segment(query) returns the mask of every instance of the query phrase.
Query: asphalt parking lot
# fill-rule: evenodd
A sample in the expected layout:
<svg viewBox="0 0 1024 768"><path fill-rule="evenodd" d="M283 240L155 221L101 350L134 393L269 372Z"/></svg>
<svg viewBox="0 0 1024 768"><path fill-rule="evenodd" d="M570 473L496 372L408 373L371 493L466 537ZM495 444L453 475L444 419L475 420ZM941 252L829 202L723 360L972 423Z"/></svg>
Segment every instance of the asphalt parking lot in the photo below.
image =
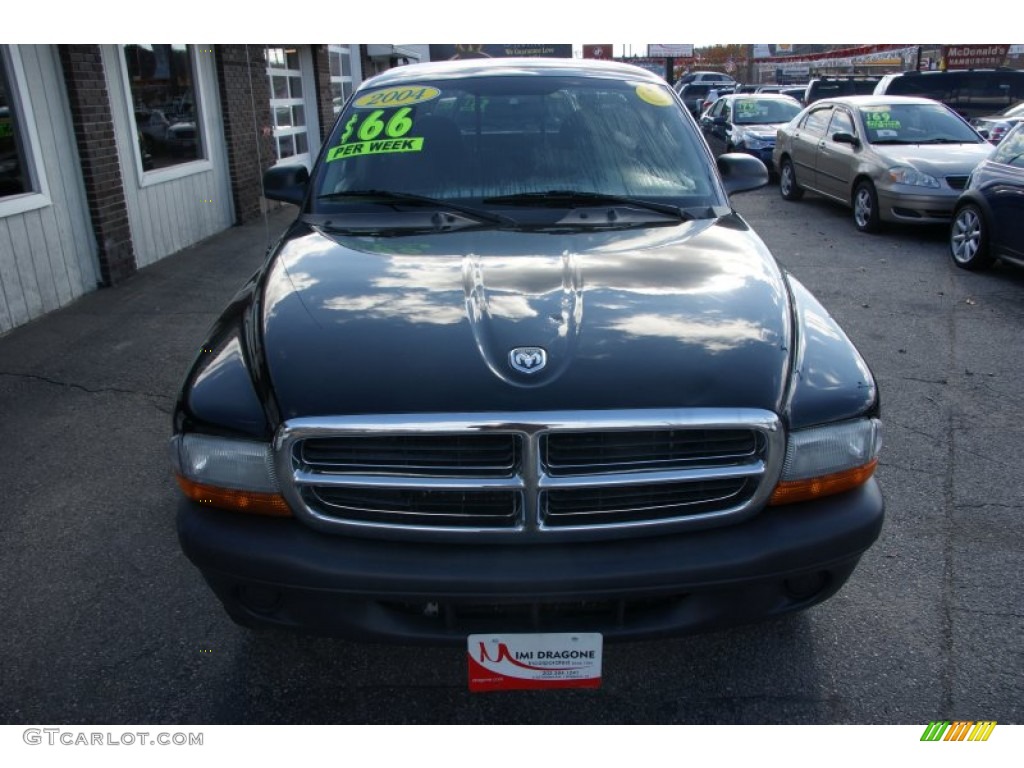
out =
<svg viewBox="0 0 1024 768"><path fill-rule="evenodd" d="M174 396L186 367L218 311L261 261L266 244L287 222L288 213L226 232L144 270L121 286L92 293L68 308L0 337L0 603L6 627L0 638L0 723L816 723L925 724L938 718L1024 723L1024 595L1024 475L1019 469L1024 420L1017 392L1024 358L1024 271L999 265L986 274L968 274L951 266L942 230L892 229L876 237L856 233L848 211L809 195L801 203L785 203L774 186L736 197L737 206L787 268L816 294L856 343L880 380L886 441L878 474L887 502L887 526L846 587L834 599L803 614L736 630L667 641L607 645L602 688L592 691L469 694L463 650L372 645L278 633L251 633L232 624L178 547L173 523L177 490L170 476L166 445Z"/></svg>

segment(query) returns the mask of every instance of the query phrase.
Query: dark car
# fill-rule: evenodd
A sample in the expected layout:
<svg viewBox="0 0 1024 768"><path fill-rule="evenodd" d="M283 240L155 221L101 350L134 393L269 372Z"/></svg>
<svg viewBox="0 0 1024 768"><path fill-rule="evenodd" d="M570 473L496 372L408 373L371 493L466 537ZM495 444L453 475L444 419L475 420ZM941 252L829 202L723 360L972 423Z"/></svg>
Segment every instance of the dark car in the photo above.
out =
<svg viewBox="0 0 1024 768"><path fill-rule="evenodd" d="M1024 121L1024 101L1010 107L997 114L976 118L970 121L973 127L992 144L998 144L1015 125Z"/></svg>
<svg viewBox="0 0 1024 768"><path fill-rule="evenodd" d="M874 93L878 95L910 95L926 97L942 102L967 119L983 117L996 113L1024 100L1024 70L998 69L957 70L896 73L884 76L876 86Z"/></svg>
<svg viewBox="0 0 1024 768"><path fill-rule="evenodd" d="M873 94L880 77L862 76L829 76L811 79L806 86L801 100L806 107L821 99L848 96Z"/></svg>
<svg viewBox="0 0 1024 768"><path fill-rule="evenodd" d="M884 504L873 474L880 445L879 394L868 366L824 307L777 263L756 233L732 208L728 194L765 185L766 167L748 155L713 155L663 79L634 66L593 60L484 59L399 66L362 83L332 128L313 168L277 166L265 175L266 196L298 205L298 216L199 346L174 410L171 454L183 495L177 519L180 544L234 619L247 626L280 626L367 639L465 644L474 633L586 633L612 639L659 637L747 622L813 606L838 591L881 531Z"/></svg>
<svg viewBox="0 0 1024 768"><path fill-rule="evenodd" d="M757 157L770 166L778 128L792 120L801 110L800 103L790 97L774 94L733 94L718 99L701 117L700 124L706 140L715 155L733 152L744 152Z"/></svg>
<svg viewBox="0 0 1024 768"><path fill-rule="evenodd" d="M791 86L787 85L782 87L778 92L783 95L790 96L803 104L803 100L806 93L806 85L801 85Z"/></svg>
<svg viewBox="0 0 1024 768"><path fill-rule="evenodd" d="M993 153L975 169L966 188L957 202L950 232L950 253L956 265L968 270L980 270L988 267L998 258L1024 265L1024 163L1024 122L1017 124L1003 139Z"/></svg>
<svg viewBox="0 0 1024 768"><path fill-rule="evenodd" d="M695 118L699 118L704 104L712 90L717 92L730 86L720 83L687 83L677 90L680 98L686 107Z"/></svg>

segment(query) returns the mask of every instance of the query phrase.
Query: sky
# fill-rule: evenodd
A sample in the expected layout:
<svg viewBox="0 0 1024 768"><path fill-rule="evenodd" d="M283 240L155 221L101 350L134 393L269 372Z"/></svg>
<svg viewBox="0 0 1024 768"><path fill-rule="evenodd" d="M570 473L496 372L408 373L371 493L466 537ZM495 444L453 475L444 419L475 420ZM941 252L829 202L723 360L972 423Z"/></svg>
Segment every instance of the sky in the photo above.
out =
<svg viewBox="0 0 1024 768"><path fill-rule="evenodd" d="M42 3L16 3L4 15L0 43L121 43L141 35L159 35L162 41L265 43L272 32L292 43L348 42L353 43L452 43L474 39L479 42L598 43L612 42L617 52L645 53L647 43L614 43L614 37L623 40L669 39L680 44L803 42L930 43L1023 42L997 39L1002 30L991 24L987 14L925 14L912 3L897 4L889 0L860 0L846 9L806 0L787 0L783 7L752 0L732 0L728 4L684 3L679 0L645 0L641 3L615 2L600 5L552 0L513 0L506 2L475 0L392 0L385 3L345 3L334 0L306 0L292 10L283 3L212 3L208 0L175 0L173 13L141 13L137 0L49 1Z"/></svg>

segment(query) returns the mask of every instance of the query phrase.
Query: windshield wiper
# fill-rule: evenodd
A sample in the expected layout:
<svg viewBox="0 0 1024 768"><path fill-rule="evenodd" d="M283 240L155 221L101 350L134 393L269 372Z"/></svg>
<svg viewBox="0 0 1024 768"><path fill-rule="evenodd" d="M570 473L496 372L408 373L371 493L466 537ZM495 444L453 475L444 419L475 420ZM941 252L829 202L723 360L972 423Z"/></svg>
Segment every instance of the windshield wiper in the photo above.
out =
<svg viewBox="0 0 1024 768"><path fill-rule="evenodd" d="M966 139L959 139L943 137L932 138L923 140L917 143L924 144L949 144L982 143Z"/></svg>
<svg viewBox="0 0 1024 768"><path fill-rule="evenodd" d="M442 199L395 191L374 189L350 190L324 194L317 197L318 200L341 200L357 198L363 198L371 202L379 202L387 204L401 203L406 204L437 207L459 212L483 222L487 222L504 226L517 226L517 222L510 217Z"/></svg>
<svg viewBox="0 0 1024 768"><path fill-rule="evenodd" d="M576 207L580 205L613 204L637 207L671 216L681 221L693 219L692 215L673 205L648 201L637 198L592 192L556 189L543 192L532 192L484 198L483 203L488 204L517 205L537 205L553 207Z"/></svg>

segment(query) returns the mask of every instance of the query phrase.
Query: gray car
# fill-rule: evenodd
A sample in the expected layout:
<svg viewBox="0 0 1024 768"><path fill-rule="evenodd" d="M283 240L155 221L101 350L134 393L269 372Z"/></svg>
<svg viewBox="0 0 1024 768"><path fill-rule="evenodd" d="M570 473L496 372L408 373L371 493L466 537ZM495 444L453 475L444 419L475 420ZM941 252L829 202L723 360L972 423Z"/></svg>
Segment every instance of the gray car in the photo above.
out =
<svg viewBox="0 0 1024 768"><path fill-rule="evenodd" d="M889 96L856 96L822 100L808 107L778 132L772 161L779 174L781 196L789 201L801 199L806 189L852 207L856 228L866 232L877 232L884 222L924 224L949 223L956 202L972 170L989 155L992 147L964 120L946 106L926 98Z"/></svg>

